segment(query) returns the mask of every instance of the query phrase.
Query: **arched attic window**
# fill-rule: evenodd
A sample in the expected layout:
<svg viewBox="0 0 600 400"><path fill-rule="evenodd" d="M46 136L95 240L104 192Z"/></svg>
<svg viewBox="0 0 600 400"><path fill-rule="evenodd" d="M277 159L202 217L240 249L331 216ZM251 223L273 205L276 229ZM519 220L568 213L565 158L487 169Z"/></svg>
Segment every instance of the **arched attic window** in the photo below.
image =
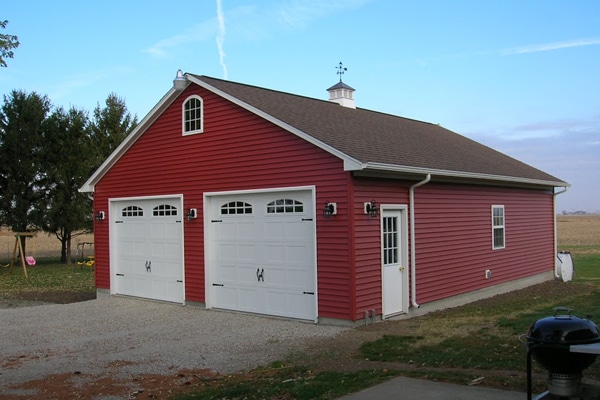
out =
<svg viewBox="0 0 600 400"><path fill-rule="evenodd" d="M182 107L182 121L183 135L188 135L202 133L203 131L203 101L201 97L196 95L192 95L185 100Z"/></svg>

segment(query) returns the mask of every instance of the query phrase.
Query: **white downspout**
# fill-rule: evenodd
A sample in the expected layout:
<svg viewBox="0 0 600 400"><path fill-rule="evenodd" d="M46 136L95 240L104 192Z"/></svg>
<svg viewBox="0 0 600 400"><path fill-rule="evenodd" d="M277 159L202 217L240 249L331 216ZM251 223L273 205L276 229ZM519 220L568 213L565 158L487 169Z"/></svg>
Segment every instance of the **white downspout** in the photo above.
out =
<svg viewBox="0 0 600 400"><path fill-rule="evenodd" d="M413 307L419 308L420 306L416 300L416 256L415 233L415 218L414 214L415 206L414 193L414 189L427 183L431 180L431 174L427 174L425 179L411 186L409 190L410 224L410 236L411 244L410 242L411 264L411 299Z"/></svg>
<svg viewBox="0 0 600 400"><path fill-rule="evenodd" d="M554 216L553 214L554 222L554 256L558 258L558 240L557 235L556 202L556 197L561 194L565 193L567 191L567 187L564 187L564 190L557 192L553 194L553 210ZM554 273L555 278L560 278L560 275L558 273L558 264L555 258L555 262Z"/></svg>

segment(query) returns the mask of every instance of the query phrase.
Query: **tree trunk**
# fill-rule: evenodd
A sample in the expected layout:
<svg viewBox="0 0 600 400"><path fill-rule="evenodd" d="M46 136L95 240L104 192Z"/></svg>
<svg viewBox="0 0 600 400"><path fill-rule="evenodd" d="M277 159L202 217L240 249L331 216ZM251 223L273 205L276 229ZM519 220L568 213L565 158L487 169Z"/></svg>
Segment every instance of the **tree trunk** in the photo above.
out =
<svg viewBox="0 0 600 400"><path fill-rule="evenodd" d="M66 265L71 265L72 260L71 255L71 246L72 236L70 232L69 233L67 236L67 247L66 251L67 259Z"/></svg>
<svg viewBox="0 0 600 400"><path fill-rule="evenodd" d="M72 232L65 229L62 229L61 235L57 235L61 243L61 263L66 263L64 264L70 265L72 261L71 258L71 250Z"/></svg>

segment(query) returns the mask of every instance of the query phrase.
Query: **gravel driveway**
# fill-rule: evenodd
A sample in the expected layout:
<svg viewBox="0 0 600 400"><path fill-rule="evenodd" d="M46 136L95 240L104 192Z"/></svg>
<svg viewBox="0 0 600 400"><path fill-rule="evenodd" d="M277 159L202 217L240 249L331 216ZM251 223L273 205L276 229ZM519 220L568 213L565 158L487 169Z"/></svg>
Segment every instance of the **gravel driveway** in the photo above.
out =
<svg viewBox="0 0 600 400"><path fill-rule="evenodd" d="M100 374L119 364L119 373L126 374L152 373L167 374L174 370L206 368L221 373L230 373L254 368L282 358L291 351L301 349L312 338L333 336L347 328L316 325L303 322L217 311L207 311L202 308L169 304L112 296L104 296L96 300L62 305L57 304L0 310L0 398L12 392L10 386L60 373Z"/></svg>

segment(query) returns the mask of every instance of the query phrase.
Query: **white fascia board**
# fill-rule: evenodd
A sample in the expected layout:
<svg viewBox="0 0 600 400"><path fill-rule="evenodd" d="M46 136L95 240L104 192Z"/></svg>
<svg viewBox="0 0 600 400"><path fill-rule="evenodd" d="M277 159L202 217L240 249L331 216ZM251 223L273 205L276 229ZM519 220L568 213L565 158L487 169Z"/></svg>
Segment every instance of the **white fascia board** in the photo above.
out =
<svg viewBox="0 0 600 400"><path fill-rule="evenodd" d="M558 187L567 187L572 186L568 183L559 181L550 181L516 177L488 174L464 172L459 171L432 169L380 163L366 163L362 165L362 170L382 171L425 175L430 174L433 176L461 178L486 180L527 184L547 186Z"/></svg>
<svg viewBox="0 0 600 400"><path fill-rule="evenodd" d="M171 88L135 128L111 154L91 176L78 191L81 192L94 192L95 185L120 158L167 108L181 92Z"/></svg>
<svg viewBox="0 0 600 400"><path fill-rule="evenodd" d="M236 97L232 96L193 76L188 75L186 79L220 96L270 122L284 129L310 143L322 149L340 159L344 161L344 170L349 171L362 169L363 164L354 158L339 150L294 127L251 105L242 101Z"/></svg>

